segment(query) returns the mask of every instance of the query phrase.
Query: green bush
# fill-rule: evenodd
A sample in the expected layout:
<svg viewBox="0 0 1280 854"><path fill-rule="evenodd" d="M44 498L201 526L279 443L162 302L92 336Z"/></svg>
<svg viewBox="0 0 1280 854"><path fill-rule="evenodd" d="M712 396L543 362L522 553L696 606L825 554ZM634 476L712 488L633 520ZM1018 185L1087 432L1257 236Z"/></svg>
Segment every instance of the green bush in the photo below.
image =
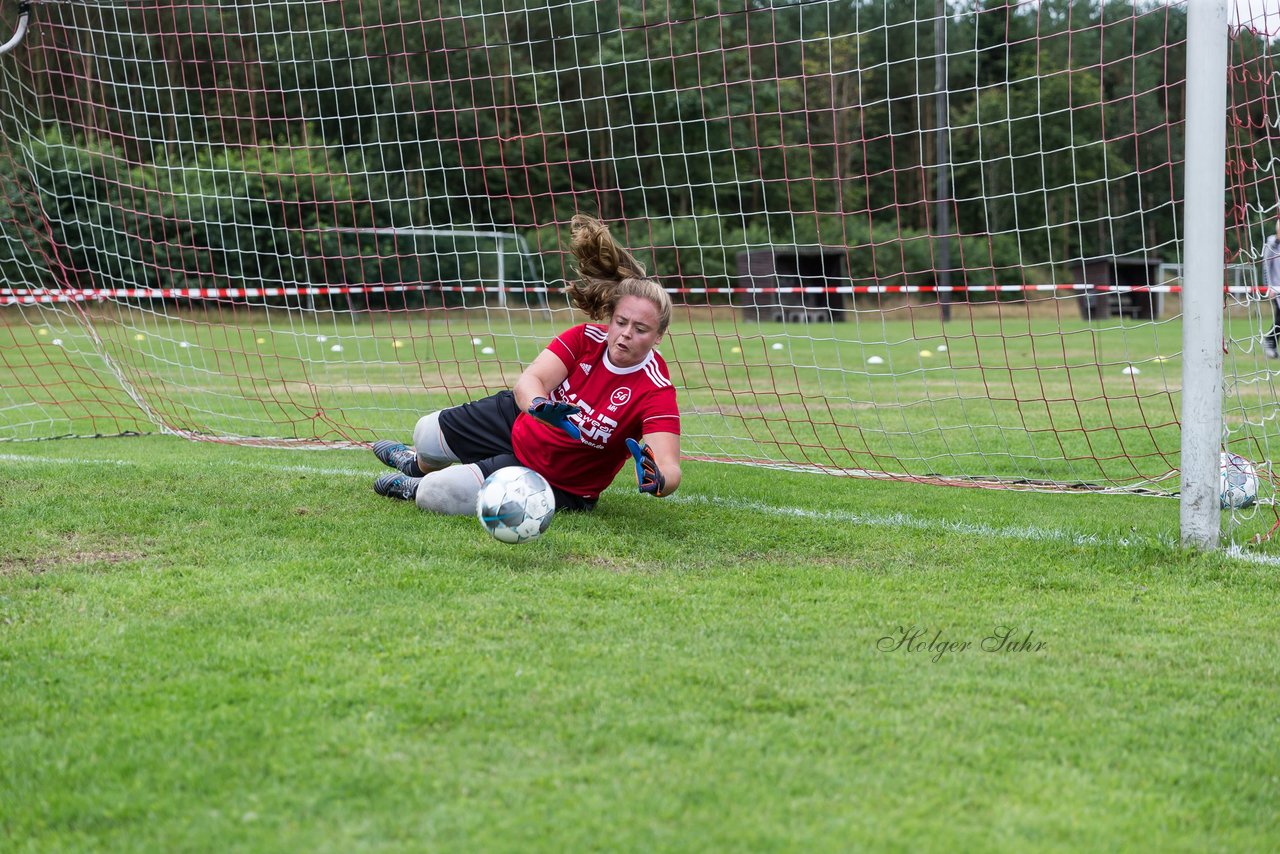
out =
<svg viewBox="0 0 1280 854"><path fill-rule="evenodd" d="M72 140L55 127L31 143L31 177L48 221L49 237L69 285L83 287L174 288L203 287L293 287L367 282L378 268L355 235L342 230L357 225L352 181L317 140L307 138L246 148L205 149L191 158L158 158L154 163L130 164L121 151L100 140Z"/></svg>

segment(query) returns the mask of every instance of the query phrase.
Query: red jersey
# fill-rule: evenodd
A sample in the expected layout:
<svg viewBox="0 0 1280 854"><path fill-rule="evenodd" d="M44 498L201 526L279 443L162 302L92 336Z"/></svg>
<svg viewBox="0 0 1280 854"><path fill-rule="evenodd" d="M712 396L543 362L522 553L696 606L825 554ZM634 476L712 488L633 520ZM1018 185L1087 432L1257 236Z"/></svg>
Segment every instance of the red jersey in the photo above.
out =
<svg viewBox="0 0 1280 854"><path fill-rule="evenodd" d="M640 440L645 433L680 433L680 421L675 392L664 359L654 350L637 366L618 369L607 357L607 327L594 324L583 324L567 330L551 342L546 348L558 356L569 370L566 380L549 395L552 400L570 403L581 408L582 412L569 418L581 430L581 440L575 440L561 430L523 412L518 416L511 433L513 451L522 464L544 475L552 485L567 492L591 499L597 498L632 456L624 443L627 437Z"/></svg>

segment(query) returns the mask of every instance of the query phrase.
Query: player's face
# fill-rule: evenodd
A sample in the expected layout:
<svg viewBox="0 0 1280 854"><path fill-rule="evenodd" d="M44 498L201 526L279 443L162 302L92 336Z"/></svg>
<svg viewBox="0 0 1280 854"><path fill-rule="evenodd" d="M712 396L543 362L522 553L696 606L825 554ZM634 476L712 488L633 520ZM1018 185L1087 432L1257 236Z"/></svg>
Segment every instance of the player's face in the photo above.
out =
<svg viewBox="0 0 1280 854"><path fill-rule="evenodd" d="M659 314L656 306L647 299L631 295L620 298L614 310L607 335L607 350L610 361L619 368L631 367L643 361L661 338L659 330Z"/></svg>

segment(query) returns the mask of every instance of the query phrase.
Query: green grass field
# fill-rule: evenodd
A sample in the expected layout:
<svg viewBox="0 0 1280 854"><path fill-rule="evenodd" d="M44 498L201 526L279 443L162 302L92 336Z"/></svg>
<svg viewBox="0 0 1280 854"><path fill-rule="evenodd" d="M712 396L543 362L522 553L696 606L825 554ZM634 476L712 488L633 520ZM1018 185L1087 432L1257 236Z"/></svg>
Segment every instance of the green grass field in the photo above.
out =
<svg viewBox="0 0 1280 854"><path fill-rule="evenodd" d="M0 318L0 438L138 430L147 436L0 442L0 850L937 850L1274 850L1280 842L1280 786L1274 766L1280 669L1279 549L1273 541L1206 555L1178 547L1178 503L1170 498L949 488L689 461L680 493L661 502L637 495L626 470L592 515L559 517L542 541L514 548L489 540L475 520L435 518L371 492L381 467L366 450L293 451L193 442L158 434L159 424L206 433L359 441L406 434L420 412L511 381L564 322L528 315L167 314L134 308L104 312L91 333L65 313ZM1177 466L1181 328L1177 322L1096 324L1014 308L957 317L944 330L932 315L857 313L849 323L796 328L707 313L677 322L664 346L680 390L689 455L937 475L974 474L1177 488L1160 477ZM1238 346L1228 354L1227 415L1233 441L1264 451L1277 390L1257 354ZM1236 543L1269 530L1272 503L1229 520ZM1228 340L1249 342L1250 317L1232 318Z"/></svg>
<svg viewBox="0 0 1280 854"><path fill-rule="evenodd" d="M681 492L666 501L638 496L623 476L592 515L558 517L542 541L519 547L492 542L472 518L434 518L371 493L379 465L367 452L255 450L150 436L0 444L0 849L20 851L821 850L1274 850L1280 842L1280 789L1275 762L1280 655L1279 566L1264 558L1177 548L1178 503L1165 498L1033 494L854 480L689 462Z"/></svg>

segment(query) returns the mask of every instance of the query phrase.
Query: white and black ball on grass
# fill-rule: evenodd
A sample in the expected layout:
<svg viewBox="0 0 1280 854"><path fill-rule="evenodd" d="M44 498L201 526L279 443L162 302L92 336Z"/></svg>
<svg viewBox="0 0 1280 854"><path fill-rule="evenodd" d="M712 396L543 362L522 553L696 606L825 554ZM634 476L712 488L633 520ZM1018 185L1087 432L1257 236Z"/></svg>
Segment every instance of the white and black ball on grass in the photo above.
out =
<svg viewBox="0 0 1280 854"><path fill-rule="evenodd" d="M539 473L525 467L511 466L494 471L482 483L477 499L476 513L481 523L489 534L499 541L513 544L530 542L537 539L548 529L555 514L555 497L551 486Z"/></svg>
<svg viewBox="0 0 1280 854"><path fill-rule="evenodd" d="M1238 455L1223 451L1220 455L1220 504L1223 509L1243 509L1253 505L1257 497L1258 480L1255 468L1250 461Z"/></svg>

